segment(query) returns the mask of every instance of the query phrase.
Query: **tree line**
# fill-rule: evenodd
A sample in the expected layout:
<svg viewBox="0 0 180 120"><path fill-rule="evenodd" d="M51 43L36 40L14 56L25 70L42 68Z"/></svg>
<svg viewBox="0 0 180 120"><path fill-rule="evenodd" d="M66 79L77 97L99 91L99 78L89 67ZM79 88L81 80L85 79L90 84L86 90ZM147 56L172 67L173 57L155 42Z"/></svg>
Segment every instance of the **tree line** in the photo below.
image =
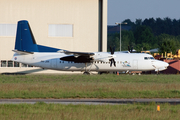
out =
<svg viewBox="0 0 180 120"><path fill-rule="evenodd" d="M154 19L154 18L145 19L145 20L140 19L136 19L136 20L137 21L133 22L129 19L124 20L122 23L127 22L127 26L131 26L131 30L122 30L121 32L121 44L122 42L121 51L126 50L128 49L128 45L133 47L137 52L139 52L143 50L147 50L157 48L159 48L159 52L161 53L166 52L173 52L173 54L175 54L177 49L180 49L180 18L179 20L173 19L173 20L167 17L163 19L159 18ZM120 50L120 44L119 35L120 33L108 33L108 52L109 50L109 46L115 46L117 52L118 51Z"/></svg>

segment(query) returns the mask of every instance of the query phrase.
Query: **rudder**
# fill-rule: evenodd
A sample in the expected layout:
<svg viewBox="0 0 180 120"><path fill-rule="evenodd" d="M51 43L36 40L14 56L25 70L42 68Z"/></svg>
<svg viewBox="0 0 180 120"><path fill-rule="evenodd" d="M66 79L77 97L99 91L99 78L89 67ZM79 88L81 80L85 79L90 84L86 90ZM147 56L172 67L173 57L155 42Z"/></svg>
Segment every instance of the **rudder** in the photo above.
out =
<svg viewBox="0 0 180 120"><path fill-rule="evenodd" d="M30 27L28 21L24 20L20 21L19 20L17 27L16 39L15 46L15 50L30 52L39 52L36 42L33 35Z"/></svg>

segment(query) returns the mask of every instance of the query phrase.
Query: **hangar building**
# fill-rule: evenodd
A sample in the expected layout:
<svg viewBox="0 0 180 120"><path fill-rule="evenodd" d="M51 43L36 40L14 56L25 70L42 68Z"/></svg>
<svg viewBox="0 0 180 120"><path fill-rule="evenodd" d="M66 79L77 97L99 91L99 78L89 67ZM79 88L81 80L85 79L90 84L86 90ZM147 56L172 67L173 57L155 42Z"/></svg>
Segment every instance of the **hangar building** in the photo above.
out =
<svg viewBox="0 0 180 120"><path fill-rule="evenodd" d="M28 20L35 38L36 42L41 45L54 47L55 48L63 49L72 51L87 52L94 52L101 51L106 52L107 46L107 0L7 0L0 0L0 73L11 72L18 72L27 71L36 72L38 71L36 67L30 66L24 64L16 63L12 62L11 59L14 54L12 50L14 49L16 32L17 26L17 22L20 20Z"/></svg>

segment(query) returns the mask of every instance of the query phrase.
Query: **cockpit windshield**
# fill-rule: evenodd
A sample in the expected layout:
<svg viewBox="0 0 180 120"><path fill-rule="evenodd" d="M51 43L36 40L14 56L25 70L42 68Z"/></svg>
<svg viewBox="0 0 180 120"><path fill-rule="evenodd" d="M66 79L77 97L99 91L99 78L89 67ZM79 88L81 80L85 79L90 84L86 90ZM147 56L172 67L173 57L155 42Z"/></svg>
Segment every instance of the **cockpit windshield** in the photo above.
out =
<svg viewBox="0 0 180 120"><path fill-rule="evenodd" d="M154 57L144 57L144 60L154 60Z"/></svg>

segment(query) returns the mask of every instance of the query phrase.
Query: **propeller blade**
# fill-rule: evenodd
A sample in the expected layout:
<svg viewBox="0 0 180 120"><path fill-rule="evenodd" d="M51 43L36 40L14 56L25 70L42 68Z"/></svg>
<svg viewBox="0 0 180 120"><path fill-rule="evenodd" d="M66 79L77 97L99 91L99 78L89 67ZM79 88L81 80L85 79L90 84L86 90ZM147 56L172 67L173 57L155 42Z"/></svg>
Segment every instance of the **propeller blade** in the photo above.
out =
<svg viewBox="0 0 180 120"><path fill-rule="evenodd" d="M113 62L115 67L116 67L116 63L113 57Z"/></svg>
<svg viewBox="0 0 180 120"><path fill-rule="evenodd" d="M110 48L111 55L113 55L115 50L115 45L112 49L111 45Z"/></svg>
<svg viewBox="0 0 180 120"><path fill-rule="evenodd" d="M108 60L110 61L110 67L112 67L112 59Z"/></svg>
<svg viewBox="0 0 180 120"><path fill-rule="evenodd" d="M112 55L112 49L110 45L110 51Z"/></svg>
<svg viewBox="0 0 180 120"><path fill-rule="evenodd" d="M128 44L128 50L130 53L130 48Z"/></svg>
<svg viewBox="0 0 180 120"><path fill-rule="evenodd" d="M116 68L116 63L114 59L115 58L113 58L109 60L110 62L110 66L111 68L113 63Z"/></svg>
<svg viewBox="0 0 180 120"><path fill-rule="evenodd" d="M116 64L114 58L110 58L112 59L109 59L110 63L110 66L111 68L113 63L116 68ZM110 45L110 49L111 55L113 55L115 50L115 45L112 50L112 47Z"/></svg>
<svg viewBox="0 0 180 120"><path fill-rule="evenodd" d="M113 48L113 55L115 51L115 45Z"/></svg>
<svg viewBox="0 0 180 120"><path fill-rule="evenodd" d="M128 44L128 50L131 54L133 50L133 45L130 50L130 46Z"/></svg>
<svg viewBox="0 0 180 120"><path fill-rule="evenodd" d="M132 53L133 49L133 45L131 48L131 52L129 53Z"/></svg>

